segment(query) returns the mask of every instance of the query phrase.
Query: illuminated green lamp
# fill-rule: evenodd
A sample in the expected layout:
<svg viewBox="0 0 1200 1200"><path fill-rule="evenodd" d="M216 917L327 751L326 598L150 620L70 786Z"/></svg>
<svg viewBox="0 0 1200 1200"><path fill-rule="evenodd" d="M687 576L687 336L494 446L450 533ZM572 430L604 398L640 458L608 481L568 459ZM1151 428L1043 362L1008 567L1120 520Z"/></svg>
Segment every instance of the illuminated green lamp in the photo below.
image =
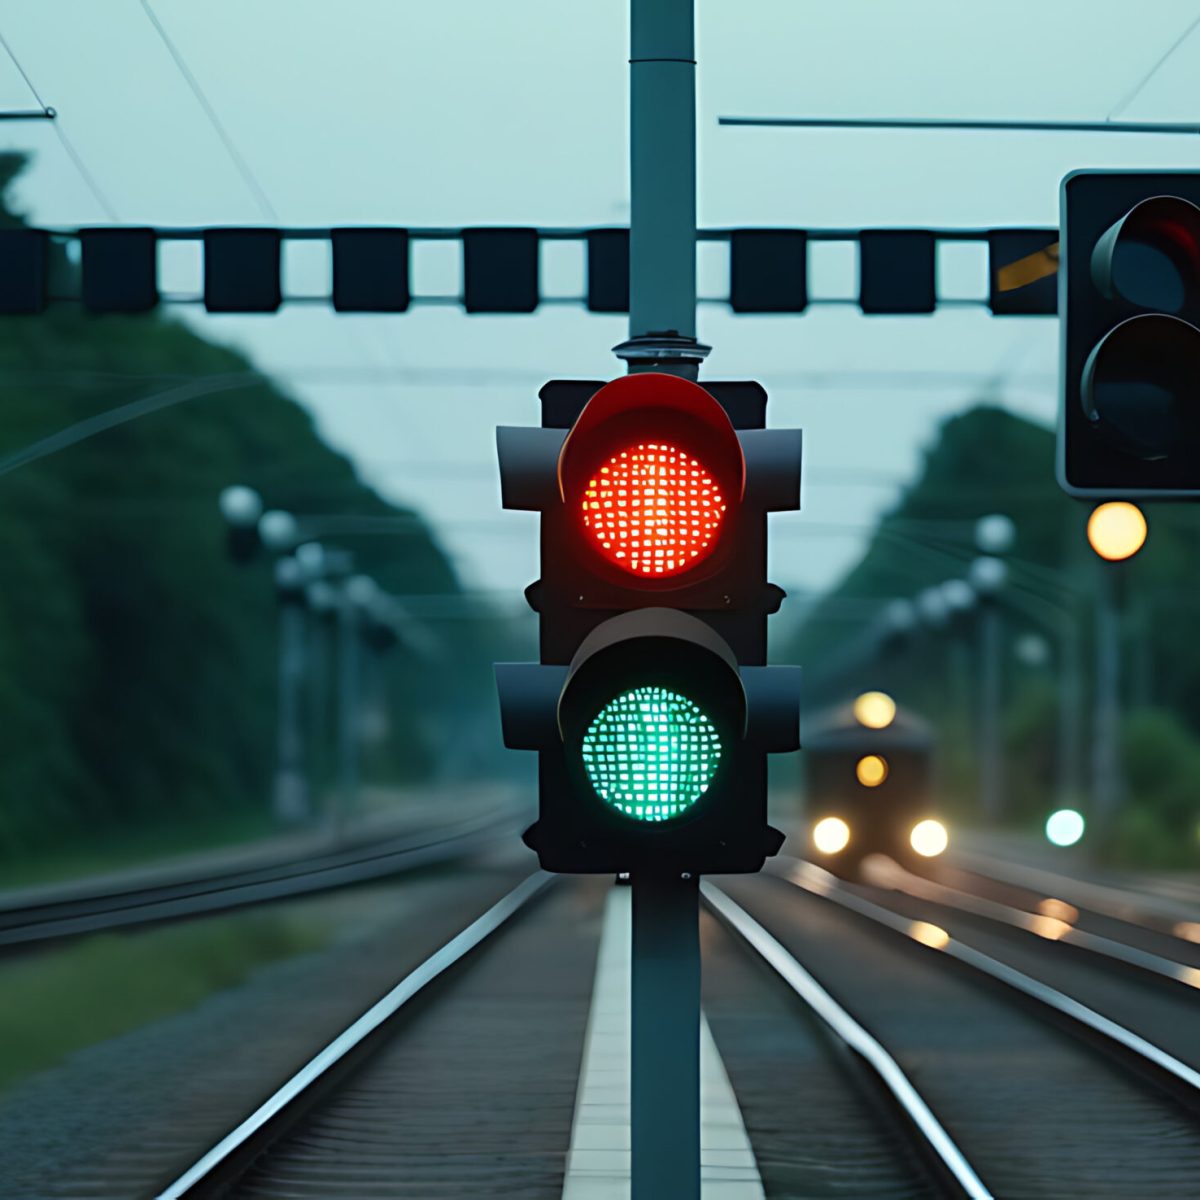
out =
<svg viewBox="0 0 1200 1200"><path fill-rule="evenodd" d="M582 740L582 756L589 780L599 796L619 812L637 821L664 822L685 813L707 790L718 767L722 746L716 729L704 712L689 698L673 690L656 686L643 686L622 693L609 701L592 721Z"/></svg>

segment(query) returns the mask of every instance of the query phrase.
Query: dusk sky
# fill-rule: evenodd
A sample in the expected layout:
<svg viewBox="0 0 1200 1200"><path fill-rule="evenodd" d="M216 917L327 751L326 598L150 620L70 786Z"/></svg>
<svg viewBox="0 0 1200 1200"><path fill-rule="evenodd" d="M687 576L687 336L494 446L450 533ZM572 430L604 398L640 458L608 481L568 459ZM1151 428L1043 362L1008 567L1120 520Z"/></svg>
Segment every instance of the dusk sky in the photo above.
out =
<svg viewBox="0 0 1200 1200"><path fill-rule="evenodd" d="M169 224L609 225L628 222L626 2L440 3L156 0L150 7L205 95L226 140L192 91L140 0L4 0L7 43L92 179L90 184L49 122L0 122L5 147L34 155L18 196L33 222L55 227L107 222ZM698 8L700 221L707 226L984 226L1057 224L1058 180L1074 167L1200 165L1196 137L1074 134L813 131L718 127L719 115L1195 119L1200 30L1185 39L1128 99L1195 17L1195 5L1169 0L1140 6L1135 26L1115 0L977 5L846 0L837 5L701 0ZM537 386L553 376L611 377L621 372L609 349L626 335L624 318L590 316L578 306L547 307L530 317L467 317L454 307L419 308L403 316L345 317L313 304L266 317L208 317L194 307L177 309L208 336L239 345L314 413L326 433L388 497L426 509L469 586L513 592L536 574L535 517L500 511L492 428L537 421ZM774 518L773 578L799 592L828 586L858 557L872 523L914 471L938 421L983 394L1048 424L1055 414L1056 322L992 319L984 309L955 308L928 318L864 318L852 307L816 307L800 318L736 318L721 304L701 307L699 335L715 347L705 370L710 378L759 377L770 390L769 421L806 430L804 511ZM852 246L812 246L810 288L815 297L853 297L857 278ZM987 287L983 246L952 246L940 261L942 295L981 298ZM458 247L419 246L413 263L416 290L457 291ZM327 249L311 242L288 250L284 290L320 293L328 277ZM568 244L543 247L543 277L552 293L577 294L583 285L582 251ZM200 251L178 243L164 251L165 290L196 291ZM29 108L35 101L12 59L0 54L0 107ZM701 247L701 292L720 296L727 276L724 247Z"/></svg>

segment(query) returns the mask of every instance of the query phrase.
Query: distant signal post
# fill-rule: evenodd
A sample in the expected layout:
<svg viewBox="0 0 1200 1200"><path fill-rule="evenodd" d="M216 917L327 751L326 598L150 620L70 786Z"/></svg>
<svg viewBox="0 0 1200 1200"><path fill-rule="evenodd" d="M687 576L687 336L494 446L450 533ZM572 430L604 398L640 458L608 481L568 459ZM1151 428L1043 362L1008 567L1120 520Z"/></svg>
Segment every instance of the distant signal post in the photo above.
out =
<svg viewBox="0 0 1200 1200"><path fill-rule="evenodd" d="M1200 495L1200 407L1196 403L1196 380L1200 372L1200 172L1079 171L1067 176L1062 185L1061 224L1060 311L1063 318L1058 466L1060 484L1072 495L1091 498L1186 497Z"/></svg>

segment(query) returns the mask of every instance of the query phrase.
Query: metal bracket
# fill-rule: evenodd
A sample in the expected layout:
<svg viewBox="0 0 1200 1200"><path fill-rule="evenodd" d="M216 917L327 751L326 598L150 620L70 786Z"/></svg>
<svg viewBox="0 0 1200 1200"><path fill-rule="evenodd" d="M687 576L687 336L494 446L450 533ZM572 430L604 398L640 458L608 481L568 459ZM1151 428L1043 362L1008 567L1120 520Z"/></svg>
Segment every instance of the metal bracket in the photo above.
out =
<svg viewBox="0 0 1200 1200"><path fill-rule="evenodd" d="M566 432L562 429L525 426L498 426L496 432L497 447L501 484L502 505L507 509L542 510L561 499L557 489L557 464Z"/></svg>
<svg viewBox="0 0 1200 1200"><path fill-rule="evenodd" d="M567 667L534 663L497 663L494 668L500 705L503 741L508 748L536 750L562 744L557 717L559 697L567 676Z"/></svg>
<svg viewBox="0 0 1200 1200"><path fill-rule="evenodd" d="M802 668L793 666L774 666L758 667L744 666L739 670L747 698L747 741L768 752L786 752L800 749L800 725Z"/></svg>
<svg viewBox="0 0 1200 1200"><path fill-rule="evenodd" d="M742 430L737 433L746 466L747 499L768 511L795 511L801 507L802 430L772 428Z"/></svg>
<svg viewBox="0 0 1200 1200"><path fill-rule="evenodd" d="M681 336L676 331L664 331L634 337L613 347L613 353L636 370L645 370L654 365L673 366L697 366L711 353L711 347L694 338Z"/></svg>

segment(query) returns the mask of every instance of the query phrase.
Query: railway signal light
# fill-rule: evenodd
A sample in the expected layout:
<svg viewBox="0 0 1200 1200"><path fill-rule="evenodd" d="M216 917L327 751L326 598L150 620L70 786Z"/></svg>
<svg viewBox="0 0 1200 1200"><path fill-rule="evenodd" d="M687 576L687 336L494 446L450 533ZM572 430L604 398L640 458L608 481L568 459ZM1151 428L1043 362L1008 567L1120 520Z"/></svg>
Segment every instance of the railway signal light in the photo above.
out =
<svg viewBox="0 0 1200 1200"><path fill-rule="evenodd" d="M503 503L541 512L541 578L525 592L540 617L541 664L499 664L497 672L506 745L539 751L539 818L525 836L547 870L576 872L757 870L783 839L767 825L765 754L798 745L798 670L765 666L766 616L778 608L783 592L766 581L766 512L799 506L800 432L763 429L765 395L756 384L696 384L672 375L642 372L606 384L552 383L542 390L543 427L498 430Z"/></svg>
<svg viewBox="0 0 1200 1200"><path fill-rule="evenodd" d="M1060 809L1050 814L1045 823L1045 835L1054 846L1067 847L1075 844L1082 838L1085 831L1085 819L1078 811L1071 809Z"/></svg>
<svg viewBox="0 0 1200 1200"><path fill-rule="evenodd" d="M1090 514L1087 525L1087 534L1090 546L1099 557L1110 562L1122 561L1133 557L1144 545L1148 530L1146 519L1140 508L1129 502L1115 501L1098 505Z"/></svg>
<svg viewBox="0 0 1200 1200"><path fill-rule="evenodd" d="M1142 172L1087 171L1070 174L1062 184L1060 309L1063 315L1062 376L1063 393L1059 429L1058 473L1063 489L1076 496L1186 496L1200 494L1200 407L1196 403L1196 380L1200 367L1200 171Z"/></svg>

